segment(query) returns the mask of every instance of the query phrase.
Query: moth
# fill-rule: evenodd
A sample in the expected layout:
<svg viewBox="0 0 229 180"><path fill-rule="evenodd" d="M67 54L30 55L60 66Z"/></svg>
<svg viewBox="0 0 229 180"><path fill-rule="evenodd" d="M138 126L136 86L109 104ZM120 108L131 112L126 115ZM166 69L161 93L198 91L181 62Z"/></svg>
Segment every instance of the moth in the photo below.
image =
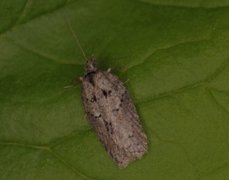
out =
<svg viewBox="0 0 229 180"><path fill-rule="evenodd" d="M106 71L98 70L96 67L96 61L93 57L86 63L86 71L85 76L81 78L82 84L82 95L83 103L88 120L95 130L100 140L104 145L106 150L119 167L125 167L133 160L141 158L147 151L148 146L146 134L144 132L142 127L135 107L125 87L123 82L119 80L119 78L110 72L110 68Z"/></svg>
<svg viewBox="0 0 229 180"><path fill-rule="evenodd" d="M126 167L130 162L140 158L147 152L148 148L148 142L147 137L144 131L140 122L139 117L134 104L129 95L123 83L116 75L112 74L110 68L106 71L101 70L97 69L96 64L96 60L93 56L88 60L79 42L78 38L71 27L70 23L68 23L70 29L82 53L87 61L85 68L85 75L79 79L82 81L82 99L84 108L89 122L97 134L101 142L105 148L108 153L121 169L122 168Z"/></svg>

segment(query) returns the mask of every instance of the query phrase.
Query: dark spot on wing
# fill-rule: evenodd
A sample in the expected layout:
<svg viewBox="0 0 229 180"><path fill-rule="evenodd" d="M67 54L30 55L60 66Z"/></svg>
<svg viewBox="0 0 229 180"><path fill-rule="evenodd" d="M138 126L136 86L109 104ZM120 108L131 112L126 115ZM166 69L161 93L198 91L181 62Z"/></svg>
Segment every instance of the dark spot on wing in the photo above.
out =
<svg viewBox="0 0 229 180"><path fill-rule="evenodd" d="M115 112L118 112L119 110L119 108L116 108L111 111Z"/></svg>
<svg viewBox="0 0 229 180"><path fill-rule="evenodd" d="M107 94L108 95L106 91L104 90L102 90L102 92L105 97L106 98L107 98Z"/></svg>
<svg viewBox="0 0 229 180"><path fill-rule="evenodd" d="M90 101L92 102L96 102L97 100L95 95L94 94Z"/></svg>
<svg viewBox="0 0 229 180"><path fill-rule="evenodd" d="M128 136L128 138L130 138L134 137L132 133L131 135Z"/></svg>
<svg viewBox="0 0 229 180"><path fill-rule="evenodd" d="M113 133L112 123L110 122L108 122L104 120L105 127L108 133L109 132L110 134L114 134Z"/></svg>

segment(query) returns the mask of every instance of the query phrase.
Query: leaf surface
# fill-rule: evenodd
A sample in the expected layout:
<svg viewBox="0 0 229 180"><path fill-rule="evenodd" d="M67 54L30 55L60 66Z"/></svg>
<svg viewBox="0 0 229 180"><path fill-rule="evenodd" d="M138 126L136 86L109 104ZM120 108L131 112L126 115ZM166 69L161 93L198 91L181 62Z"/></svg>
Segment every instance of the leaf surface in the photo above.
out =
<svg viewBox="0 0 229 180"><path fill-rule="evenodd" d="M164 1L154 0L119 0L115 1L95 0L82 1L74 0L39 1L25 0L7 0L0 2L0 155L0 172L2 180L39 179L111 179L116 180L139 179L174 180L180 179L191 180L201 179L208 180L229 179L229 65L229 4L227 0L192 1L168 0ZM101 69L109 68L124 81L129 80L126 85L136 105L150 142L149 152L140 160L136 161L123 170L118 169L106 152L85 118L80 95L80 85L77 79L84 74L84 66L85 62L67 24L66 19L71 22L72 27L78 36L83 48L88 56L93 54L97 57L98 65Z"/></svg>

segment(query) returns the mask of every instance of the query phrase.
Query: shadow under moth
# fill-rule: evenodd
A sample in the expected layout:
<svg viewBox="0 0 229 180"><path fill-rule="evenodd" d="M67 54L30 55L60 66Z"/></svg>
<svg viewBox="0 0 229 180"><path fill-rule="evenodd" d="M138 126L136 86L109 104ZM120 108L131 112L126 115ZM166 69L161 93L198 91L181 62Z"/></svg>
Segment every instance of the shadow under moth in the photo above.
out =
<svg viewBox="0 0 229 180"><path fill-rule="evenodd" d="M141 158L147 151L148 146L147 142L147 138L140 123L138 113L137 115L136 109L132 101L129 96L127 91L122 81L120 81L118 77L112 74L109 69L106 71L98 70L96 67L96 62L93 57L86 63L86 73L84 77L80 78L82 82L82 95L83 103L88 120L95 130L100 140L104 145L106 150L119 167L125 167L133 160Z"/></svg>
<svg viewBox="0 0 229 180"><path fill-rule="evenodd" d="M84 57L87 61L85 69L86 71L84 76L80 78L82 85L82 98L85 111L89 122L93 127L97 134L101 142L105 147L105 148L108 153L121 169L122 168L126 167L130 162L140 158L147 152L148 148L148 144L147 137L141 125L138 114L134 105L125 87L123 82L116 76L110 72L110 68L106 71L98 70L96 66L96 61L94 57L92 57L88 60L80 44L79 40L77 36L73 30L71 25L69 21L67 21L69 28L71 31L74 38Z"/></svg>

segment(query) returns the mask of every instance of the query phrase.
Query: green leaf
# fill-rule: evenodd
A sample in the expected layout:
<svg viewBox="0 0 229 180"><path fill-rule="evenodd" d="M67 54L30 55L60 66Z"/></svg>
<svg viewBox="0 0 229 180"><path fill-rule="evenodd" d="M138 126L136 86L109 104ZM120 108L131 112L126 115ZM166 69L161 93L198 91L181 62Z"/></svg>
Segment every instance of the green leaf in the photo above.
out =
<svg viewBox="0 0 229 180"><path fill-rule="evenodd" d="M85 1L71 0L49 0L45 1L19 0L2 0L0 4L0 134L0 168L1 180L48 179L111 179L126 180L131 179L180 180L192 180L196 179L213 180L229 179L229 38L229 2L225 0L212 1L192 0L185 1L177 0L109 0L89 0ZM85 118L80 95L80 85L77 81L75 86L66 88L83 75L85 62L66 23L66 18L70 21L74 30L78 36L87 55L94 54L97 58L99 67L103 69L111 68L123 81L129 80L126 85L136 105L145 129L149 138L150 146L149 152L140 160L136 161L123 170L118 169L106 152Z"/></svg>

